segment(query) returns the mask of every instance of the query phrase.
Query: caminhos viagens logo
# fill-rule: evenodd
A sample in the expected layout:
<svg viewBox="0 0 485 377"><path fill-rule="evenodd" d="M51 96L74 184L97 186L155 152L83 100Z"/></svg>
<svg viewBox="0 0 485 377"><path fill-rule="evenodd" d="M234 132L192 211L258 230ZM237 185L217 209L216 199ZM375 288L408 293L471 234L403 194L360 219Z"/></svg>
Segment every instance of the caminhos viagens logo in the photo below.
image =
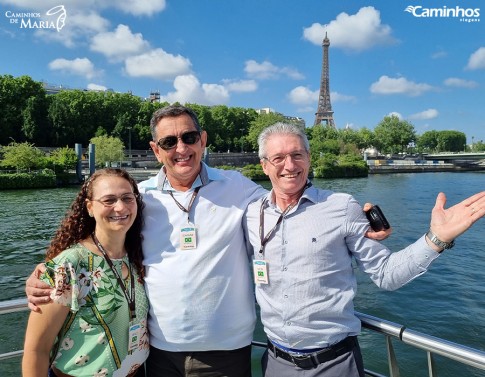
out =
<svg viewBox="0 0 485 377"><path fill-rule="evenodd" d="M404 11L409 13L418 18L450 18L459 20L461 22L480 22L480 8L465 8L458 6L453 7L449 7L445 6L437 8L430 8L424 7L420 5L408 5Z"/></svg>

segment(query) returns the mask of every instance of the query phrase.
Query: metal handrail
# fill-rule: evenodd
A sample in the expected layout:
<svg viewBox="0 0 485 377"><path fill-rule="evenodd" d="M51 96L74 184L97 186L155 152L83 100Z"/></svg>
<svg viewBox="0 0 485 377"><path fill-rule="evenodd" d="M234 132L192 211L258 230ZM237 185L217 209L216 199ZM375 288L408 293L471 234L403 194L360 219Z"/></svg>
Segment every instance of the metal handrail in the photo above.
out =
<svg viewBox="0 0 485 377"><path fill-rule="evenodd" d="M405 326L398 324L376 317L367 314L356 312L357 317L361 320L363 327L382 334L391 338L396 338L404 343L420 349L425 350L428 354L428 358L432 354L436 354L459 362L473 367L479 369L485 370L485 352L469 347L426 334L407 328ZM430 376L434 376L434 366L428 364L430 371Z"/></svg>
<svg viewBox="0 0 485 377"><path fill-rule="evenodd" d="M485 352L480 350L469 347L409 329L402 325L360 312L356 312L357 317L361 320L363 328L376 332L386 337L389 368L391 377L399 377L399 368L392 344L392 339L399 341L419 349L426 351L428 356L428 369L430 377L434 377L436 374L433 357L435 355L439 355L444 357L478 369L485 370ZM15 300L0 301L0 315L5 314L28 310L27 299L13 299ZM0 361L15 357L22 356L23 350L0 354ZM383 375L370 371L366 370L367 376L380 377L384 377ZM257 347L267 347L266 343L255 341L251 343Z"/></svg>

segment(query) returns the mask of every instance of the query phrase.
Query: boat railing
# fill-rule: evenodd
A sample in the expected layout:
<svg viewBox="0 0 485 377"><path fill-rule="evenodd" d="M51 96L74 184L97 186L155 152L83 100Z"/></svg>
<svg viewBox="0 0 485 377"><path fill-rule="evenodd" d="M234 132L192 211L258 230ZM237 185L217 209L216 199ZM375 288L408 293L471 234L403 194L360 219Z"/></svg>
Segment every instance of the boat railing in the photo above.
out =
<svg viewBox="0 0 485 377"><path fill-rule="evenodd" d="M436 362L435 357L438 355L481 370L485 370L485 352L483 351L452 342L413 330L402 325L363 313L357 312L356 314L361 321L364 329L377 333L384 336L386 341L388 365L389 367L389 377L400 377L400 371L393 341L401 342L422 350L427 354L428 373L430 377L437 377ZM28 310L27 299L13 299L15 300L0 301L0 315ZM8 359L22 356L23 350L14 351L0 354L0 361ZM384 377L386 376L366 369L366 375L370 377ZM266 348L266 343L253 341L253 346Z"/></svg>

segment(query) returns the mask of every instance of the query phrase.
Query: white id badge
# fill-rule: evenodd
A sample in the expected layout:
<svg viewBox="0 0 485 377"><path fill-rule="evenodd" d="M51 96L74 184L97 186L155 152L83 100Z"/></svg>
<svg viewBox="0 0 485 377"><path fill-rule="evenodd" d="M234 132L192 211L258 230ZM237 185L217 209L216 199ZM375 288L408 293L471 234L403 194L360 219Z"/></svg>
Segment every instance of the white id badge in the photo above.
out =
<svg viewBox="0 0 485 377"><path fill-rule="evenodd" d="M255 284L268 284L267 263L265 260L259 260L255 259L254 261L253 259L253 266L254 280Z"/></svg>
<svg viewBox="0 0 485 377"><path fill-rule="evenodd" d="M137 349L138 349L138 347L141 335L141 327L140 323L130 323L128 341L129 339L128 348L128 352L131 352Z"/></svg>
<svg viewBox="0 0 485 377"><path fill-rule="evenodd" d="M196 239L196 228L192 226L188 226L181 229L180 238L180 247L182 250L195 249L196 249L197 244Z"/></svg>

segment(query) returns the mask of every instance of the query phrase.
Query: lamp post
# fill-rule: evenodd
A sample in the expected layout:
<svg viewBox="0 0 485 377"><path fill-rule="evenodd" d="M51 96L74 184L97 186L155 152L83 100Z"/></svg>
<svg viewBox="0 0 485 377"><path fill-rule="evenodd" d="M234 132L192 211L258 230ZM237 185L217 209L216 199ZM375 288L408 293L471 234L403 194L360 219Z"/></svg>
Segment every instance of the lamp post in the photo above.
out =
<svg viewBox="0 0 485 377"><path fill-rule="evenodd" d="M132 161L131 144L131 131L132 127L130 126L127 127L127 128L129 132L129 156L128 154L129 160L129 164L131 168L132 166Z"/></svg>

